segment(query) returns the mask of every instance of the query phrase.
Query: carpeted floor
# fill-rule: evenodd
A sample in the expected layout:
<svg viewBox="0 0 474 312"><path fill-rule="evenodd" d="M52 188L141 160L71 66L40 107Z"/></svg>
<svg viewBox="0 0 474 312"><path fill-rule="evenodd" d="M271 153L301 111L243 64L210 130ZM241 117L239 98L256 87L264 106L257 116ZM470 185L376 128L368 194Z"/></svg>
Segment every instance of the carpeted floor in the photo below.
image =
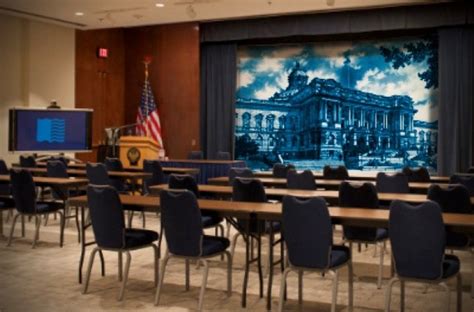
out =
<svg viewBox="0 0 474 312"><path fill-rule="evenodd" d="M116 301L120 285L117 279L117 254L105 251L106 276L101 278L98 257L95 263L88 294L82 296L77 277L78 262L80 251L76 232L72 222L66 230L64 248L59 248L59 221L51 218L48 225L40 230L40 240L35 250L31 248L33 233L33 222L27 223L26 237L21 239L19 223L15 232L15 238L11 247L6 247L7 238L0 238L0 311L134 311L138 310L187 311L196 309L200 288L202 268L191 265L191 291L184 291L184 262L177 260L171 260L167 268L160 304L158 308L153 305L154 297L152 250L148 249L132 252L132 262L124 302ZM376 288L376 279L379 257L374 257L374 246L369 246L360 253L353 249L354 272L357 276L354 280L354 311L383 311L384 291L388 281L390 269L390 253L385 254L384 269L384 282L381 291ZM203 310L224 311L243 310L240 306L243 276L244 243L239 239L233 266L233 292L231 297L226 296L226 263L218 258L211 262ZM304 302L302 306L298 305L297 296L297 275L290 273L288 281L288 300L285 304L285 311L330 311L332 277L328 274L324 277L318 274L304 274ZM406 287L406 298L405 303L407 311L441 311L446 298L441 288L433 286L424 294L424 285L408 283ZM248 311L266 311L266 300L258 296L258 274L254 265L250 271L247 305ZM473 311L473 301L470 297L470 254L466 252L456 252L462 261L463 291L463 311ZM340 276L338 303L337 311L347 311L347 269L342 269ZM279 269L275 269L272 303L275 311L278 304L280 277ZM152 214L147 214L147 229L158 230L158 218ZM392 299L392 310L399 310L399 287L395 286ZM451 281L449 285L451 289L451 312L456 310L455 281ZM4 236L9 233L11 218L9 223L4 225ZM336 242L340 240L340 231L336 231ZM135 218L135 225L141 225L141 220ZM87 236L91 237L92 232L89 228ZM89 252L86 259L87 264Z"/></svg>

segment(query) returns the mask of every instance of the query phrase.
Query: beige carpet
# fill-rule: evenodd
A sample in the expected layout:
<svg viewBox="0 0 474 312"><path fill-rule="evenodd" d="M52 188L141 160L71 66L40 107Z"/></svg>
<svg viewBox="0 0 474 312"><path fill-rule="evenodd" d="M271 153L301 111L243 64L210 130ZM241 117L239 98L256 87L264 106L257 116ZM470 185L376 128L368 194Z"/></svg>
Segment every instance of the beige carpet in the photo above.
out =
<svg viewBox="0 0 474 312"><path fill-rule="evenodd" d="M89 288L89 294L81 295L81 287L77 279L77 272L80 249L72 222L66 230L64 247L59 249L59 221L51 219L46 227L41 226L40 239L36 249L31 248L33 233L33 222L27 223L26 237L21 239L19 223L15 232L15 239L11 247L6 247L6 237L0 238L0 311L129 311L144 310L181 311L196 310L202 269L191 266L191 289L187 293L184 288L184 263L177 260L171 260L165 275L165 282L159 307L153 305L154 296L152 250L148 249L133 252L128 284L123 302L116 301L120 285L117 279L117 254L105 252L106 268L106 276L101 278L99 261L97 257ZM390 254L385 254L384 283L381 290L376 289L376 277L379 258L374 256L374 247L370 246L359 253L354 249L354 272L358 276L354 281L354 297L355 311L383 311L384 291L389 276ZM234 311L241 310L240 305L242 292L244 244L239 240L233 267L233 292L231 298L226 295L226 264L218 258L211 263L204 303L204 310L223 311ZM289 274L288 300L285 304L285 311L329 311L331 298L331 276L322 277L317 274L306 274L304 278L304 304L299 306L297 300L297 279L295 274ZM424 286L419 284L406 284L406 311L442 311L445 297L440 287L430 287L427 293L423 294ZM258 297L258 277L255 265L250 272L247 304L247 311L266 311L266 299ZM462 261L463 291L463 311L473 311L473 302L470 297L470 255L466 252L456 252ZM347 272L344 268L340 275L338 303L337 311L347 311ZM273 310L277 308L280 280L279 269L275 269L273 288ZM158 230L158 218L152 214L147 214L147 228ZM395 285L392 300L392 310L399 311L399 288ZM456 298L454 289L455 285L453 280L449 285L451 289L451 311L455 311ZM4 234L9 233L10 225L5 223ZM141 225L141 220L135 218L135 225ZM339 230L336 234L336 241L340 240ZM90 229L87 236L93 235ZM87 265L89 252L86 258Z"/></svg>

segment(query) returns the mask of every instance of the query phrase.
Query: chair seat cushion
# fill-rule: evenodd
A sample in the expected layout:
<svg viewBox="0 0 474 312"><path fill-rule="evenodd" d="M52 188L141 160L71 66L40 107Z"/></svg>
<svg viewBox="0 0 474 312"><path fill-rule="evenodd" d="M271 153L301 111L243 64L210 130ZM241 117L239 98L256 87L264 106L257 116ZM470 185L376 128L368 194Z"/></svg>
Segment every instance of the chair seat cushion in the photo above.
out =
<svg viewBox="0 0 474 312"><path fill-rule="evenodd" d="M36 208L36 212L39 213L48 213L58 211L61 207L61 206L57 204L43 203L37 203Z"/></svg>
<svg viewBox="0 0 474 312"><path fill-rule="evenodd" d="M333 245L332 248L330 258L330 264L329 266L330 268L334 267L339 266L347 262L350 258L350 251L348 247L344 246L337 245Z"/></svg>
<svg viewBox="0 0 474 312"><path fill-rule="evenodd" d="M462 233L457 233L449 231L446 231L446 247L447 249L454 248L461 248L468 247L470 243L470 240L468 236Z"/></svg>
<svg viewBox="0 0 474 312"><path fill-rule="evenodd" d="M454 255L452 255L446 254L443 263L443 278L448 278L458 273L460 269L460 262L458 257Z"/></svg>
<svg viewBox="0 0 474 312"><path fill-rule="evenodd" d="M221 217L216 216L212 215L202 215L201 217L203 228L207 228L216 226L217 225L223 221L223 218Z"/></svg>
<svg viewBox="0 0 474 312"><path fill-rule="evenodd" d="M378 229L360 227L350 226L344 226L344 235L347 240L364 241L372 242L375 241L379 241L384 240L388 238L388 229L382 228L376 228Z"/></svg>
<svg viewBox="0 0 474 312"><path fill-rule="evenodd" d="M125 229L125 248L132 248L150 244L157 240L158 240L158 233L154 231L147 230L141 229Z"/></svg>
<svg viewBox="0 0 474 312"><path fill-rule="evenodd" d="M223 237L213 236L204 235L203 237L202 246L202 256L208 256L225 251L229 246L230 242L227 238Z"/></svg>

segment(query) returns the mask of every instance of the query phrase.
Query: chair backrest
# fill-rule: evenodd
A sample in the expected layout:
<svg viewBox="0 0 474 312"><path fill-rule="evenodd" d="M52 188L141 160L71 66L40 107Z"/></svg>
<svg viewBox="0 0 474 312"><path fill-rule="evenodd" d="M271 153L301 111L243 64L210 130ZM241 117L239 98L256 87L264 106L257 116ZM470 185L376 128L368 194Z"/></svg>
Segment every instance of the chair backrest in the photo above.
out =
<svg viewBox="0 0 474 312"><path fill-rule="evenodd" d="M474 176L466 176L454 175L450 177L450 179L449 183L452 184L460 184L466 187L471 197L474 197Z"/></svg>
<svg viewBox="0 0 474 312"><path fill-rule="evenodd" d="M228 173L229 181L229 185L233 185L233 182L236 177L251 178L255 176L250 168L239 168L233 167L231 168L230 168Z"/></svg>
<svg viewBox="0 0 474 312"><path fill-rule="evenodd" d="M36 166L36 161L34 156L32 155L20 155L19 162L20 160L20 167L31 168L37 167Z"/></svg>
<svg viewBox="0 0 474 312"><path fill-rule="evenodd" d="M290 170L287 174L287 188L290 189L295 189L314 190L317 188L316 181L312 171L308 170L303 171L302 173L298 173L298 172L294 170Z"/></svg>
<svg viewBox="0 0 474 312"><path fill-rule="evenodd" d="M417 206L413 206L397 200L392 202L390 206L389 227L389 233L393 256L395 263L395 269L398 275L404 277L424 279L436 279L442 277L442 264L445 248L445 230L441 213L441 209L437 203L429 201Z"/></svg>
<svg viewBox="0 0 474 312"><path fill-rule="evenodd" d="M430 175L428 171L425 167L420 167L417 169L412 168L408 167L404 167L402 172L408 177L409 182L427 182L427 183L431 181Z"/></svg>
<svg viewBox="0 0 474 312"><path fill-rule="evenodd" d="M110 180L105 165L101 163L87 163L86 168L86 174L90 184L99 185L110 185Z"/></svg>
<svg viewBox="0 0 474 312"><path fill-rule="evenodd" d="M231 160L231 154L228 152L218 151L217 156L217 160Z"/></svg>
<svg viewBox="0 0 474 312"><path fill-rule="evenodd" d="M202 241L203 229L201 219L201 214L196 197L192 192L186 190L182 191L161 190L160 195L161 219L161 225L164 230L165 235L169 252L175 255L193 257L200 256L202 252Z"/></svg>
<svg viewBox="0 0 474 312"><path fill-rule="evenodd" d="M159 161L157 160L144 160L143 163L143 171L152 174L152 176L143 180L144 192L146 194L150 192L149 189L150 186L155 185L162 184L164 181L164 175L162 167Z"/></svg>
<svg viewBox="0 0 474 312"><path fill-rule="evenodd" d="M199 192L197 183L193 176L185 174L183 175L172 174L169 178L169 188L172 189L179 189L191 191L195 196L197 199L199 196Z"/></svg>
<svg viewBox="0 0 474 312"><path fill-rule="evenodd" d="M111 158L107 157L104 162L106 167L107 171L123 171L123 165L120 159L116 158Z"/></svg>
<svg viewBox="0 0 474 312"><path fill-rule="evenodd" d="M117 190L112 187L113 186L103 185L99 186L90 184L87 189L88 204L90 211L91 222L97 245L104 248L123 248L125 243L124 238L125 225L122 205Z"/></svg>
<svg viewBox="0 0 474 312"><path fill-rule="evenodd" d="M267 198L263 184L260 180L256 179L240 178L235 178L233 182L233 188L232 199L235 201L258 202L266 202Z"/></svg>
<svg viewBox="0 0 474 312"><path fill-rule="evenodd" d="M36 197L35 184L33 180L32 176L30 172L26 170L22 170L10 169L11 190L15 204L16 209L21 213L29 213L31 214L36 212Z"/></svg>
<svg viewBox="0 0 474 312"><path fill-rule="evenodd" d="M6 196L10 195L10 186L11 185L7 184L0 183L0 195ZM0 175L9 175L9 171L5 161L2 159L0 159Z"/></svg>
<svg viewBox="0 0 474 312"><path fill-rule="evenodd" d="M288 251L289 262L293 265L298 267L327 268L329 264L330 254L333 241L333 236L331 220L326 203L322 198L316 197L302 200L291 196L284 196L282 204L282 213L283 233Z"/></svg>
<svg viewBox="0 0 474 312"><path fill-rule="evenodd" d="M47 161L47 176L49 177L64 178L68 178L67 168L64 162L63 162L59 160L51 160ZM67 189L61 188L63 187L53 186L52 188L53 192L52 193L54 198L65 199L69 196L68 195Z"/></svg>
<svg viewBox="0 0 474 312"><path fill-rule="evenodd" d="M393 175L388 175L382 172L379 172L376 177L376 187L378 192L385 193L410 193L409 183L408 178L405 174L401 173L397 173Z"/></svg>
<svg viewBox="0 0 474 312"><path fill-rule="evenodd" d="M295 166L291 164L284 165L284 164L279 163L275 163L273 167L273 171L272 172L274 177L277 178L286 178L289 170L294 170L295 168Z"/></svg>
<svg viewBox="0 0 474 312"><path fill-rule="evenodd" d="M46 161L61 161L67 168L67 164L68 166L69 161L66 157L62 156L52 156Z"/></svg>
<svg viewBox="0 0 474 312"><path fill-rule="evenodd" d="M5 175L9 174L9 171L5 161L2 159L0 159L0 175Z"/></svg>
<svg viewBox="0 0 474 312"><path fill-rule="evenodd" d="M325 165L323 169L323 178L325 179L340 180L344 180L349 179L349 174L347 168L344 166L339 166L335 168L332 167L328 165Z"/></svg>
<svg viewBox="0 0 474 312"><path fill-rule="evenodd" d="M201 151L191 151L188 155L188 159L193 160L199 160L203 159L203 152Z"/></svg>
<svg viewBox="0 0 474 312"><path fill-rule="evenodd" d="M471 213L472 211L469 192L465 186L459 185L447 188L443 188L438 185L432 184L428 190L427 198L439 204L443 212L460 213Z"/></svg>
<svg viewBox="0 0 474 312"><path fill-rule="evenodd" d="M379 203L376 189L374 185L370 183L357 184L353 184L348 182L341 182L339 189L339 204L341 207L368 208L379 208Z"/></svg>

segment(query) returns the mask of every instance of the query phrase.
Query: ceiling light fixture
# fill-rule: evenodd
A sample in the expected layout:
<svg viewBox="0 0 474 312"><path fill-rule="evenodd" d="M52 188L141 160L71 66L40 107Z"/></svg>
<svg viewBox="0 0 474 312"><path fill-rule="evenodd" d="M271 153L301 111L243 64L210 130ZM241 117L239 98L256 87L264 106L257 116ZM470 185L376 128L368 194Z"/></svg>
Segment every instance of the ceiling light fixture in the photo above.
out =
<svg viewBox="0 0 474 312"><path fill-rule="evenodd" d="M82 16L85 14L82 12L75 12L75 15L78 16Z"/></svg>
<svg viewBox="0 0 474 312"><path fill-rule="evenodd" d="M165 6L163 3L156 3L155 6L161 8Z"/></svg>

